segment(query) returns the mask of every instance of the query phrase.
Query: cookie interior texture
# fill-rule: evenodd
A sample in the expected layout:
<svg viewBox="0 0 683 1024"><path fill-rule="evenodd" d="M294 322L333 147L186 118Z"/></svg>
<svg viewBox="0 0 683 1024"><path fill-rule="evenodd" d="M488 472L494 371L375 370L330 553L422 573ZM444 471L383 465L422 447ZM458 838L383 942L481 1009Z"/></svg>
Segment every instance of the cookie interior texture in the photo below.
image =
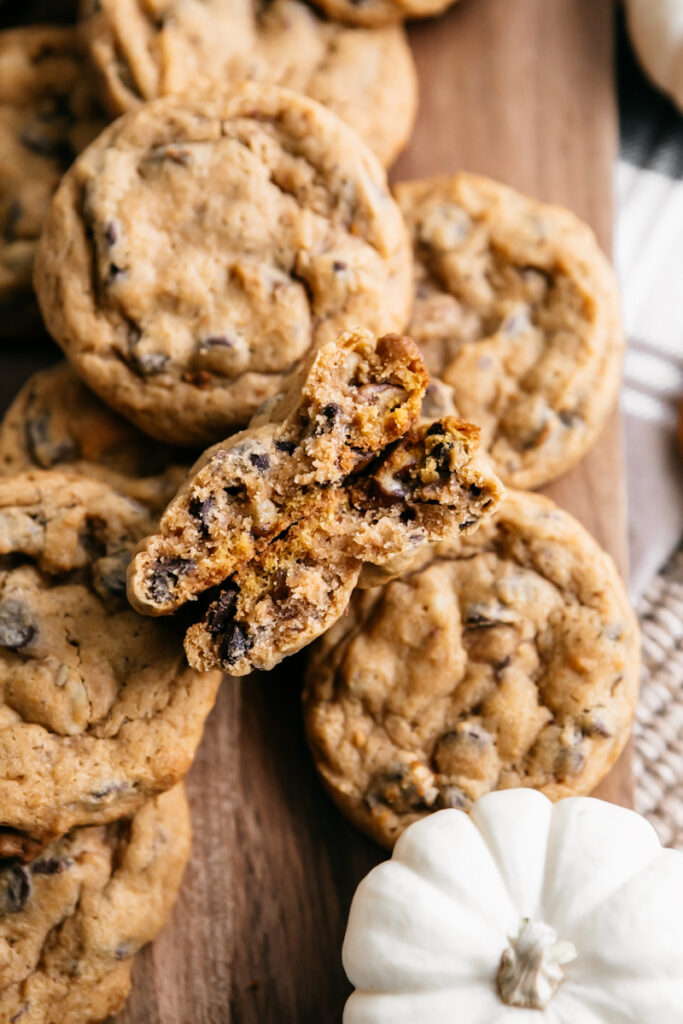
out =
<svg viewBox="0 0 683 1024"><path fill-rule="evenodd" d="M77 33L74 28L45 25L0 31L0 336L38 325L38 319L32 287L33 264L38 240L52 196L62 176L77 155L106 123L95 103L83 73L83 59Z"/></svg>
<svg viewBox="0 0 683 1024"><path fill-rule="evenodd" d="M0 423L0 474L9 475L31 468L50 469L57 467L108 483L115 490L143 504L153 512L160 512L171 500L187 475L188 451L172 448L143 434L125 418L117 414L84 385L68 362L62 362L52 367L38 371L22 387Z"/></svg>
<svg viewBox="0 0 683 1024"><path fill-rule="evenodd" d="M146 510L99 482L55 471L34 471L3 479L0 497L0 855L30 856L36 845L81 824L103 823L135 811L145 800L180 780L190 765L220 682L219 673L197 674L187 666L180 639L167 623L153 622L136 614L125 601L125 573L134 544L154 525Z"/></svg>
<svg viewBox="0 0 683 1024"><path fill-rule="evenodd" d="M0 1019L6 1022L28 1020L50 1024L81 1024L85 1021L99 1021L121 1009L130 989L130 974L136 952L159 933L174 902L190 850L190 822L186 798L181 785L145 804L134 816L107 825L77 828L53 842L28 864L0 860L0 955L3 967L0 977Z"/></svg>
<svg viewBox="0 0 683 1024"><path fill-rule="evenodd" d="M149 614L168 614L190 600L203 599L191 615L199 620L185 634L189 663L201 669L218 664L233 674L243 674L254 667L269 668L322 632L341 614L365 564L380 569L424 544L469 529L494 510L500 495L499 482L476 461L477 429L452 417L417 426L428 377L418 351L410 339L392 335L378 338L360 328L323 347L247 430L208 451L160 520L160 531L143 542L129 570L128 595L134 606Z"/></svg>
<svg viewBox="0 0 683 1024"><path fill-rule="evenodd" d="M82 6L81 30L107 106L114 117L161 95L192 92L203 86L211 92L229 83L251 80L292 89L325 105L351 126L387 167L408 140L415 115L417 99L416 72L403 28L394 26L372 30L349 28L319 16L310 6L297 0L273 0L269 3L227 0L165 0L152 6L139 0L87 0Z"/></svg>
<svg viewBox="0 0 683 1024"><path fill-rule="evenodd" d="M151 436L174 443L214 442L248 421L265 398L278 391L284 377L313 349L358 323L379 331L402 329L409 314L412 261L405 227L379 164L352 133L328 111L301 95L248 83L217 97L200 100L165 98L123 118L106 130L67 173L52 205L36 261L36 287L46 325L89 386Z"/></svg>
<svg viewBox="0 0 683 1024"><path fill-rule="evenodd" d="M473 534L440 546L417 561L403 576L384 587L354 593L348 613L311 650L304 696L307 735L321 779L342 811L376 840L390 847L407 825L438 808L468 808L475 799L494 789L524 786L537 788L553 799L590 792L614 764L628 737L637 699L640 661L638 626L613 562L573 518L544 497L509 490L496 515Z"/></svg>
<svg viewBox="0 0 683 1024"><path fill-rule="evenodd" d="M483 447L503 482L513 487L536 488L572 467L595 442L616 400L624 342L615 277L591 230L568 210L539 203L489 179L466 173L396 185L394 192L413 236L415 260L415 302L408 331L420 347L431 375L452 388L453 412L481 426Z"/></svg>

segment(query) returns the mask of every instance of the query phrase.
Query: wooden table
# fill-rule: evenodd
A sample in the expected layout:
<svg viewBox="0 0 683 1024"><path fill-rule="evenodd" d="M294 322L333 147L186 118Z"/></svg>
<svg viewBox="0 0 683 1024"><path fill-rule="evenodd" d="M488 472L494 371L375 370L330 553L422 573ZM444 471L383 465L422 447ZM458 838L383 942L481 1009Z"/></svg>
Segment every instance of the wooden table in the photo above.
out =
<svg viewBox="0 0 683 1024"><path fill-rule="evenodd" d="M226 681L188 781L195 829L193 858L173 918L157 942L137 959L132 998L116 1024L328 1024L339 1021L348 989L339 958L349 901L360 878L386 854L352 829L325 797L315 777L303 737L298 698L302 661L292 658L271 675ZM594 226L605 249L611 249L612 175L617 142L613 60L613 10L611 0L461 0L445 17L410 29L420 74L421 106L413 141L393 171L394 179L465 169L486 173L542 198L565 203ZM626 540L624 484L619 422L616 413L597 446L578 468L547 490L552 496L584 522L624 571ZM0 384L5 400L15 391L19 380L56 353L26 351L4 355ZM601 796L628 804L632 796L629 762L626 757L600 788Z"/></svg>

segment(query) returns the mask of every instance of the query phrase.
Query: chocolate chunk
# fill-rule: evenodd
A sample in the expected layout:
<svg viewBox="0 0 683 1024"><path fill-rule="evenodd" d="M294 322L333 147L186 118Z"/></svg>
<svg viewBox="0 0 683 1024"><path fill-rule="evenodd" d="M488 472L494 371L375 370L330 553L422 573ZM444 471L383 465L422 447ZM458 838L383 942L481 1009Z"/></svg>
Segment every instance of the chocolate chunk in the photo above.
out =
<svg viewBox="0 0 683 1024"><path fill-rule="evenodd" d="M127 275L127 268L118 266L116 263L111 262L109 266L108 274L107 277L109 282L119 277Z"/></svg>
<svg viewBox="0 0 683 1024"><path fill-rule="evenodd" d="M16 600L10 598L0 604L0 645L10 650L19 650L26 646L34 637L36 630L30 620L28 611L24 605Z"/></svg>
<svg viewBox="0 0 683 1024"><path fill-rule="evenodd" d="M118 236L118 232L115 223L110 222L105 226L103 234L106 244L111 247L116 243Z"/></svg>
<svg viewBox="0 0 683 1024"><path fill-rule="evenodd" d="M51 858L40 859L31 864L31 870L33 874L44 875L50 875L59 874L69 869L73 864L72 858Z"/></svg>
<svg viewBox="0 0 683 1024"><path fill-rule="evenodd" d="M437 421L431 425L426 432L425 437L433 436L438 435L443 435L444 432L442 423L439 421Z"/></svg>
<svg viewBox="0 0 683 1024"><path fill-rule="evenodd" d="M249 459L252 465L260 472L266 472L270 467L270 459L267 453L263 452L253 452L249 454Z"/></svg>
<svg viewBox="0 0 683 1024"><path fill-rule="evenodd" d="M220 654L222 664L226 667L230 667L246 655L252 645L247 636L247 629L243 624L233 622L228 624L221 643Z"/></svg>
<svg viewBox="0 0 683 1024"><path fill-rule="evenodd" d="M199 522L200 534L205 538L210 537L210 528L216 503L214 495L210 495L204 499L195 497L190 500L189 507L190 514Z"/></svg>
<svg viewBox="0 0 683 1024"><path fill-rule="evenodd" d="M207 616L207 627L211 636L215 638L226 631L233 619L236 607L239 588L233 584L226 584L219 597L210 607Z"/></svg>
<svg viewBox="0 0 683 1024"><path fill-rule="evenodd" d="M163 560L159 559L155 564L151 579L148 586L148 597L156 603L163 603L171 597L181 577L194 570L196 564L193 560L176 557Z"/></svg>
<svg viewBox="0 0 683 1024"><path fill-rule="evenodd" d="M341 260L334 260L332 265L334 273L339 273L345 271L348 266L346 262Z"/></svg>
<svg viewBox="0 0 683 1024"><path fill-rule="evenodd" d="M285 452L290 455L293 454L297 447L297 443L293 441L279 441L275 441L275 447L277 450Z"/></svg>
<svg viewBox="0 0 683 1024"><path fill-rule="evenodd" d="M32 889L30 874L28 868L23 865L17 864L7 867L0 875L0 916L18 913L24 909L30 897Z"/></svg>

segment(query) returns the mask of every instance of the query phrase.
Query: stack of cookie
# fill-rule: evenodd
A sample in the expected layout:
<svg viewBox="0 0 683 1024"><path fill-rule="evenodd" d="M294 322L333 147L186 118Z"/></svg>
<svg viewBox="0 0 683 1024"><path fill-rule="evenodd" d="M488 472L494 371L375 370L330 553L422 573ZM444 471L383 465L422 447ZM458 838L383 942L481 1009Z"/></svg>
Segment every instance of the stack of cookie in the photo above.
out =
<svg viewBox="0 0 683 1024"><path fill-rule="evenodd" d="M222 678L271 668L311 643L304 698L307 731L319 775L342 810L360 827L388 846L408 823L440 807L462 807L495 787L535 786L554 798L591 790L615 762L628 736L637 693L639 638L615 567L576 521L545 498L529 493L575 464L598 437L617 392L622 342L614 278L589 229L565 210L541 205L493 182L464 174L388 187L384 168L408 137L416 86L401 19L434 11L434 3L325 0L329 20L298 0L277 0L263 8L221 0L147 3L102 0L83 4L79 27L15 29L0 35L0 136L8 162L0 162L0 302L15 336L36 318L33 284L45 326L69 360L37 374L21 389L0 427L0 667L0 942L8 967L0 985L2 1020L93 1022L121 1007L135 952L164 924L188 854L189 823L182 785Z"/></svg>

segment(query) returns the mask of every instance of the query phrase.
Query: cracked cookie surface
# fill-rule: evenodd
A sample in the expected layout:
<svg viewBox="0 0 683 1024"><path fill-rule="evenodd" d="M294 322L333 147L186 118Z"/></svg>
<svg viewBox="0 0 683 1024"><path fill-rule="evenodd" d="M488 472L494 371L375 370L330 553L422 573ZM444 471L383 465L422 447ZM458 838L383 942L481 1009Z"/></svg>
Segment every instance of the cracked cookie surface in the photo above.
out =
<svg viewBox="0 0 683 1024"><path fill-rule="evenodd" d="M417 91L415 69L404 32L399 26L371 30L350 28L326 20L300 0L275 0L265 3L240 0L155 0L151 3L134 0L99 0L82 4L82 32L103 91L103 101L115 116L165 94L195 92L200 85L214 90L228 83L251 80L292 89L324 104L352 127L387 167L392 162L409 137L415 114Z"/></svg>
<svg viewBox="0 0 683 1024"><path fill-rule="evenodd" d="M142 434L128 420L114 412L83 384L67 361L39 371L28 380L17 395L0 423L0 473L7 475L30 469L51 469L60 467L64 470L103 481L118 492L143 504L153 512L160 512L169 502L185 479L189 466L188 451L171 448Z"/></svg>
<svg viewBox="0 0 683 1024"><path fill-rule="evenodd" d="M393 574L397 562L426 544L472 528L493 512L502 492L497 478L476 461L477 429L452 417L417 425L428 378L420 355L412 340L393 335L378 338L359 328L324 346L255 419L248 429L209 450L191 472L188 481L161 518L159 531L143 542L128 571L128 597L136 608L151 615L167 614L200 597L184 642L190 664L203 669L219 665L232 674L270 668L323 632L341 614L358 579Z"/></svg>
<svg viewBox="0 0 683 1024"><path fill-rule="evenodd" d="M98 133L105 124L104 117L93 102L90 88L84 79L82 57L76 29L46 25L0 31L0 335L29 329L39 323L32 287L32 274L36 247L52 196L63 174L76 156Z"/></svg>
<svg viewBox="0 0 683 1024"><path fill-rule="evenodd" d="M158 934L171 911L190 852L190 819L184 788L180 785L144 805L132 818L117 821L105 826L79 827L52 843L27 865L10 860L0 862L0 1020L35 1024L80 1024L102 1020L121 1009L130 989L130 974L136 952Z"/></svg>
<svg viewBox="0 0 683 1024"><path fill-rule="evenodd" d="M330 795L353 823L388 847L409 824L432 811L444 807L468 808L473 800L496 788L535 787L554 800L591 791L616 761L628 737L636 705L640 666L638 625L613 562L574 519L543 496L509 490L496 515L471 536L439 546L386 586L353 594L348 612L311 650L304 695L306 729L315 764Z"/></svg>
<svg viewBox="0 0 683 1024"><path fill-rule="evenodd" d="M89 386L151 436L174 443L214 442L249 420L263 400L278 391L283 379L313 349L360 322L374 330L402 329L409 314L412 263L406 230L379 164L352 132L321 106L288 91L248 84L204 101L167 97L121 119L104 132L67 173L51 207L37 256L36 287L47 326Z"/></svg>
<svg viewBox="0 0 683 1024"><path fill-rule="evenodd" d="M125 601L125 573L133 547L154 525L145 509L99 482L55 471L32 471L3 479L0 491L0 844L0 855L26 855L34 842L44 842L79 824L103 823L136 810L146 799L178 782L189 768L220 682L219 673L199 674L188 668L179 638L168 625L138 616Z"/></svg>
<svg viewBox="0 0 683 1024"><path fill-rule="evenodd" d="M572 467L595 442L615 402L619 385L624 342L615 277L590 228L564 208L542 204L488 179L465 173L396 185L394 191L413 238L415 261L415 302L408 331L420 347L431 374L452 388L453 412L481 426L483 447L503 482L517 488L537 488Z"/></svg>

